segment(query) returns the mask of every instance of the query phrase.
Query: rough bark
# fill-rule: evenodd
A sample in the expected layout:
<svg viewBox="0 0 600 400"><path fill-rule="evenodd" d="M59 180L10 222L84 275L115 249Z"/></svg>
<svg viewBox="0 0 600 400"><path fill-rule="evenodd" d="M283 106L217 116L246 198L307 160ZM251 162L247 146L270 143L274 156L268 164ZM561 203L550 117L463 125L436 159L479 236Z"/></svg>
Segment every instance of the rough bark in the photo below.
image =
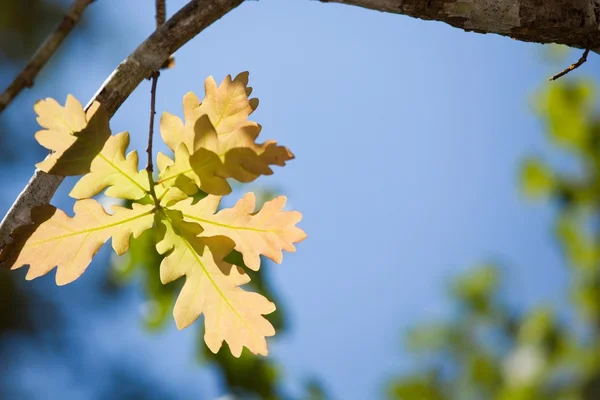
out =
<svg viewBox="0 0 600 400"><path fill-rule="evenodd" d="M421 19L441 21L460 29L482 33L494 33L510 37L521 41L543 43L557 43L579 48L600 49L600 0L320 0L324 2L341 3L385 12L401 14Z"/></svg>
<svg viewBox="0 0 600 400"><path fill-rule="evenodd" d="M99 101L104 106L111 117L139 84L162 66L175 51L211 24L239 5L244 0L192 0L164 24L153 33L129 56L115 69L95 95L88 103L88 107L95 101ZM32 208L39 205L47 204L62 181L62 177L55 176L36 170L33 176L18 197L0 224L0 250L10 241L10 234L16 227L31 223L30 214Z"/></svg>

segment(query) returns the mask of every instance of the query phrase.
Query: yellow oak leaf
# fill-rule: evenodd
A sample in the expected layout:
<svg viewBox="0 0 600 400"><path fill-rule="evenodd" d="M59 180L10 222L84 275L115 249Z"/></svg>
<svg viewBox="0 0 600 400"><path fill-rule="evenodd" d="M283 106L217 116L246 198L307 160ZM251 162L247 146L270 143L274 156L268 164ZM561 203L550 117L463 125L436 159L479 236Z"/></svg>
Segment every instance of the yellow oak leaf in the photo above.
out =
<svg viewBox="0 0 600 400"><path fill-rule="evenodd" d="M162 185L156 185L155 188L155 192L158 199L161 207L169 207L174 204L189 197L187 194L175 186L171 187L166 187Z"/></svg>
<svg viewBox="0 0 600 400"><path fill-rule="evenodd" d="M173 159L159 152L157 157L158 177L156 181L144 170L140 171L137 151L126 153L131 138L127 132L111 136L108 113L96 102L86 111L74 97L69 95L64 106L52 99L44 99L34 106L42 129L35 134L39 143L52 152L38 167L44 172L61 175L83 175L69 194L76 199L73 217L50 205L33 208L32 224L18 228L11 235L14 240L0 251L0 263L14 269L28 266L26 278L30 280L49 273L56 268L56 284L62 285L72 282L81 276L104 243L112 238L112 247L120 256L129 250L131 237L138 238L147 230L144 241L151 240L160 255L154 254L150 259L160 261L160 281L164 284L185 278L173 311L177 327L182 330L203 315L205 326L205 343L216 354L226 341L234 357L239 357L245 347L255 354L267 355L267 338L276 332L265 316L275 311L275 305L262 295L244 289L253 273L231 263L241 263L258 272L261 255L281 263L284 250L294 252L294 244L307 238L305 232L296 226L301 219L301 213L283 210L287 198L282 196L266 203L255 213L255 195L248 193L231 208L218 211L221 196L232 192L227 179L249 182L261 175L271 175L273 165L281 166L294 157L289 150L273 141L256 142L261 130L261 125L248 119L258 105L258 100L249 98L253 90L248 85L248 72L243 72L233 79L228 75L219 86L211 76L205 82L206 97L202 101L191 92L183 97L183 120L166 112L161 119L161 136L174 153ZM131 208L113 206L113 214L107 213L97 201L89 198L104 191L109 196L130 200ZM148 251L148 243L139 248L134 240L131 245L132 257ZM149 231L156 221L158 229Z"/></svg>
<svg viewBox="0 0 600 400"><path fill-rule="evenodd" d="M200 102L194 93L188 92L183 99L183 106L184 110L185 124L176 116L167 112L162 113L160 123L160 128L161 136L169 148L175 152L180 143L185 143L188 149L195 149L194 140L194 135L195 127L202 115L198 109ZM205 120L210 123L207 116ZM204 121L199 123L206 123Z"/></svg>
<svg viewBox="0 0 600 400"><path fill-rule="evenodd" d="M137 200L149 193L149 182L146 170L138 171L138 155L135 150L125 156L125 152L129 144L130 140L128 132L123 132L114 136L110 136L100 153L93 159L89 173L82 177L71 191L70 195L77 199L89 198L99 193L107 187L106 195L117 198Z"/></svg>
<svg viewBox="0 0 600 400"><path fill-rule="evenodd" d="M295 225L301 220L302 216L298 211L282 211L286 201L286 196L280 196L265 203L259 212L255 213L255 197L253 193L247 193L231 208L223 209L215 214L220 202L220 197L210 195L194 204L190 198L175 204L172 208L182 212L184 220L197 223L204 229L200 236L209 237L222 235L232 239L235 243L235 249L243 255L244 264L249 268L256 271L260 268L260 254L264 255L277 263L281 263L283 257L282 250L294 252L296 247L292 244L306 239L306 233Z"/></svg>
<svg viewBox="0 0 600 400"><path fill-rule="evenodd" d="M198 112L208 115L211 122L217 131L218 135L226 135L232 133L240 124L245 123L250 115L258 106L258 99L248 99L251 88L247 88L249 72L242 72L232 80L231 75L227 75L223 82L218 87L212 75L205 80L205 97L200 106Z"/></svg>
<svg viewBox="0 0 600 400"><path fill-rule="evenodd" d="M268 141L262 144L257 144L256 140L261 130L261 126L255 122L247 120L249 116L258 106L258 99L248 99L251 90L248 86L248 72L239 73L233 81L229 74L219 87L211 76L205 80L205 90L206 96L196 113L207 114L214 128L214 132L207 129L196 129L194 140L196 148L202 147L214 152L220 156L223 161L224 167L221 172L222 176L231 177L242 182L249 182L261 175L269 175L273 173L269 165L285 166L285 162L294 158L293 153L283 146L277 146L275 141Z"/></svg>
<svg viewBox="0 0 600 400"><path fill-rule="evenodd" d="M261 130L261 125L247 119L258 105L258 99L248 99L252 89L248 87L248 73L244 72L232 79L229 74L218 87L213 77L209 77L205 83L206 98L201 102L192 92L185 95L183 102L185 123L172 114L164 113L161 119L161 134L165 142L175 153L181 143L185 144L189 153L193 155L202 150L210 152L210 160L214 159L213 153L218 156L220 163L212 162L205 164L203 168L211 167L210 173L225 178L233 178L242 182L250 182L262 175L269 175L273 173L271 165L285 166L285 162L295 158L290 150L273 141L257 144L256 140ZM212 194L224 194L204 190Z"/></svg>
<svg viewBox="0 0 600 400"><path fill-rule="evenodd" d="M258 99L247 99L251 92L251 88L247 87L249 72L241 72L232 82L231 75L228 75L219 87L212 76L206 79L205 84L206 98L202 103L193 92L188 92L183 99L183 104L185 124L177 117L167 112L162 113L160 124L161 136L170 149L175 151L179 143L185 143L189 149L196 150L201 147L201 143L196 143L197 132L204 132L204 129L218 129L219 135L230 133L239 125L247 120L248 116L258 107ZM198 120L203 116L207 116L207 120L198 125ZM206 123L210 124L209 128Z"/></svg>
<svg viewBox="0 0 600 400"><path fill-rule="evenodd" d="M175 157L174 161L165 159L165 156L159 156L158 167L165 167L161 171L157 183L167 187L176 186L189 195L195 194L199 188L208 193L218 194L223 195L231 192L231 188L225 179L215 173L221 164L219 158L212 152L202 149L190 155L187 147L184 143L180 143L175 152Z"/></svg>
<svg viewBox="0 0 600 400"><path fill-rule="evenodd" d="M38 123L45 129L37 132L35 136L37 141L44 147L52 151L46 159L35 165L39 169L50 174L66 176L81 175L89 172L92 161L101 150L110 135L109 118L103 107L95 101L86 113L78 100L69 94L64 108L52 98L38 101L34 107L38 117Z"/></svg>
<svg viewBox="0 0 600 400"><path fill-rule="evenodd" d="M294 158L293 152L283 146L278 146L276 141L268 141L259 145L255 141L262 128L258 123L247 121L240 125L228 135L220 135L211 130L197 131L197 140L201 145L200 149L206 149L218 155L222 162L222 166L217 173L224 177L233 178L241 182L251 182L263 175L273 175L273 170L269 167L273 165L284 166L286 162Z"/></svg>
<svg viewBox="0 0 600 400"><path fill-rule="evenodd" d="M275 311L275 305L260 294L243 290L240 286L249 282L250 278L242 269L222 260L233 249L233 243L225 237L211 238L197 238L202 229L196 224L183 221L180 213L165 211L163 215L162 224L164 231L163 239L157 244L158 253L166 255L160 266L161 281L166 284L185 276L185 283L174 307L174 317L178 328L182 329L190 325L203 313L205 324L205 341L209 349L215 353L220 350L223 340L227 342L233 355L239 358L244 346L255 354L267 355L266 337L275 335L274 327L262 316Z"/></svg>
<svg viewBox="0 0 600 400"><path fill-rule="evenodd" d="M30 264L26 279L30 280L46 274L57 266L56 279L57 285L65 285L79 278L103 244L112 236L112 247L118 255L124 254L128 250L130 235L137 237L154 224L154 207L150 205L133 204L133 210L118 206L113 206L114 214L107 214L99 203L91 198L75 202L74 208L75 216L70 217L60 210L48 205L37 207L32 210L33 224L17 229L13 234L13 242L3 254L2 258L7 260L12 270Z"/></svg>

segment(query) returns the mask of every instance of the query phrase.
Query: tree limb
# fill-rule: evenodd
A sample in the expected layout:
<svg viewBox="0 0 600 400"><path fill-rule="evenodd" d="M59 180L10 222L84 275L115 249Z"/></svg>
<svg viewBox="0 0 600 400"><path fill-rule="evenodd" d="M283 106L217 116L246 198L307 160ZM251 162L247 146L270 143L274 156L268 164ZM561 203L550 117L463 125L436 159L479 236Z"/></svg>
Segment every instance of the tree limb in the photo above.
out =
<svg viewBox="0 0 600 400"><path fill-rule="evenodd" d="M600 0L319 0L323 2L333 2L352 5L375 10L406 15L422 19L442 21L460 29L482 33L495 33L528 42L561 44L600 52ZM119 65L88 104L96 100L103 104L111 117L144 78L148 77L166 63L170 55L209 25L240 4L244 0L193 0L143 42L128 58ZM32 207L48 203L61 182L63 178L36 171L3 220L0 224L0 250L9 240L10 233L17 227L30 222L30 211Z"/></svg>
<svg viewBox="0 0 600 400"><path fill-rule="evenodd" d="M84 11L94 0L75 0L70 9L56 29L43 43L26 66L0 96L0 114L24 88L33 86L34 80L40 71L46 64L79 21Z"/></svg>
<svg viewBox="0 0 600 400"><path fill-rule="evenodd" d="M319 1L353 5L378 11L402 14L420 19L441 21L463 30L481 33L492 33L510 37L524 42L551 43L562 44L583 49L590 48L597 52L600 48L600 0L594 0L321 0Z"/></svg>
<svg viewBox="0 0 600 400"><path fill-rule="evenodd" d="M139 84L162 66L168 60L169 56L207 27L243 2L243 0L192 0L164 24L153 33L131 54L115 69L95 95L88 103L86 109L95 101L100 102L111 117ZM0 224L0 250L10 241L10 233L19 226L31 223L30 214L32 208L49 202L62 181L63 177L55 176L36 170L26 187L20 194Z"/></svg>

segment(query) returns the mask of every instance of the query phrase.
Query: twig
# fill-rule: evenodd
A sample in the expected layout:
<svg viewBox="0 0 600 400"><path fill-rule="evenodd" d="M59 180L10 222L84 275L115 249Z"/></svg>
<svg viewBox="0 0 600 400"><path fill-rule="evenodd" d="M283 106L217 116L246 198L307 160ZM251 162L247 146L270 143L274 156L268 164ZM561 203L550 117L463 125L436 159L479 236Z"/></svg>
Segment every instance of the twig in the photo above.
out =
<svg viewBox="0 0 600 400"><path fill-rule="evenodd" d="M578 68L587 61L588 53L589 55L590 50L588 47L584 52L582 56L580 58L576 63L570 65L569 67L558 73L549 78L549 81L553 81L558 79L572 71Z"/></svg>
<svg viewBox="0 0 600 400"><path fill-rule="evenodd" d="M156 207L160 207L159 202L154 187L155 183L153 177L153 153L152 149L153 145L153 138L155 114L156 92L157 84L160 73L157 70L152 76L150 114L149 128L147 150L147 162L146 171L147 171L150 189L150 193L155 203Z"/></svg>
<svg viewBox="0 0 600 400"><path fill-rule="evenodd" d="M156 113L155 109L157 84L160 73L156 70L152 76L150 112L150 116L147 151L147 165L146 169L148 176L150 189L150 193L155 203L156 207L160 207L160 202L157 197L154 187L155 184L153 178L153 150L152 152L153 142L154 122ZM156 27L157 29L165 23L166 15L166 0L156 0L155 4L156 12Z"/></svg>
<svg viewBox="0 0 600 400"><path fill-rule="evenodd" d="M210 25L242 3L244 0L192 0L152 34L128 57L114 70L95 95L89 102L87 108L95 101L101 102L111 118L114 114L139 84L154 71L158 70L174 52ZM48 203L64 178L59 176L49 175L36 169L34 174L24 189L19 195L0 224L0 250L10 241L10 233L17 227L32 223L30 214L33 207Z"/></svg>
<svg viewBox="0 0 600 400"><path fill-rule="evenodd" d="M64 40L77 24L80 19L83 12L94 0L75 0L70 9L56 29L44 42L25 67L8 87L0 96L0 112L2 112L24 88L28 88L32 86L35 78L48 61L57 50Z"/></svg>
<svg viewBox="0 0 600 400"><path fill-rule="evenodd" d="M156 24L157 28L164 24L166 19L166 0L155 0L156 16ZM175 62L173 56L170 56L163 64L160 69L168 69L173 67Z"/></svg>
<svg viewBox="0 0 600 400"><path fill-rule="evenodd" d="M155 4L156 10L156 27L158 28L165 23L166 17L166 0L156 0Z"/></svg>

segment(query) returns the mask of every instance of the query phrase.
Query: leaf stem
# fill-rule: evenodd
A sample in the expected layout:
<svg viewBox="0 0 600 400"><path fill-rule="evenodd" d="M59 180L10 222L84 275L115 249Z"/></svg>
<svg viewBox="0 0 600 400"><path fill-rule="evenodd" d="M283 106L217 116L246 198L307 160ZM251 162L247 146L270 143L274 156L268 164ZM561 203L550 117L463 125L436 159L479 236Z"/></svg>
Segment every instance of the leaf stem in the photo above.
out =
<svg viewBox="0 0 600 400"><path fill-rule="evenodd" d="M152 156L153 152L152 150L153 140L154 123L156 111L155 112L156 95L156 91L158 78L160 74L157 70L152 75L150 114L149 126L148 141L147 150L146 148L147 156L147 163L146 170L148 175L150 194L153 199L156 206L160 208L160 202L156 196L155 187L154 189L155 183L153 177L153 160Z"/></svg>
<svg viewBox="0 0 600 400"><path fill-rule="evenodd" d="M154 201L156 207L160 210L160 201L157 196L154 188L155 184L153 177L153 153L152 149L153 143L153 136L155 115L156 93L158 79L160 75L159 71L154 71L151 77L152 82L151 87L151 94L150 115L147 152L147 165L146 170L148 175L150 194ZM166 0L155 0L156 18L156 29L160 28L165 23L166 17Z"/></svg>

